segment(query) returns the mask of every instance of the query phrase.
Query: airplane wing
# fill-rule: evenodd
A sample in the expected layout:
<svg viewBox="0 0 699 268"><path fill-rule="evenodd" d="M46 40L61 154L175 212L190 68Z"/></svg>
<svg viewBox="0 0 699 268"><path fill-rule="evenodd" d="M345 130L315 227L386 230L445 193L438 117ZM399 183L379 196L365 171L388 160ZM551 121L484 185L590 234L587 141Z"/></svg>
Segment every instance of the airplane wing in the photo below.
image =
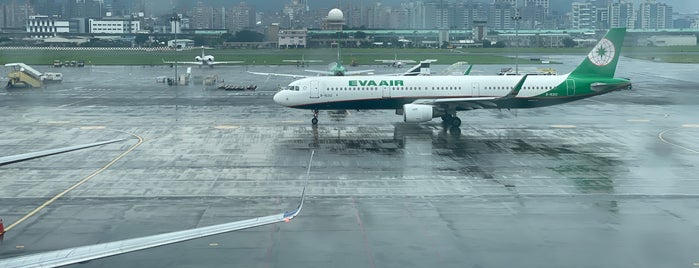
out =
<svg viewBox="0 0 699 268"><path fill-rule="evenodd" d="M519 93L528 75L526 73L506 96L498 97L478 97L456 98L421 99L414 101L413 104L418 104L439 106L451 108L457 107L469 110L476 109L482 109L486 107L498 107L497 101L515 98Z"/></svg>
<svg viewBox="0 0 699 268"><path fill-rule="evenodd" d="M179 64L196 65L203 65L203 63L199 61L165 61L163 60L164 63L171 64Z"/></svg>
<svg viewBox="0 0 699 268"><path fill-rule="evenodd" d="M0 267L58 267L126 253L195 239L249 228L281 222L288 222L299 214L302 208L305 197L305 192L309 177L314 151L312 151L307 171L307 175L299 204L294 210L272 215L216 225L137 238L58 250L4 259L0 259Z"/></svg>
<svg viewBox="0 0 699 268"><path fill-rule="evenodd" d="M274 76L286 77L297 78L305 78L310 76L298 75L290 74L274 73L256 72L247 71L248 73L257 75Z"/></svg>
<svg viewBox="0 0 699 268"><path fill-rule="evenodd" d="M43 157L58 154L99 146L117 142L125 140L123 139L117 139L113 140L88 144L66 147L35 152L16 155L0 157L0 166L8 164L20 162Z"/></svg>
<svg viewBox="0 0 699 268"><path fill-rule="evenodd" d="M334 73L329 71L312 70L306 70L304 71L309 72L323 75L327 75L331 76L335 74Z"/></svg>
<svg viewBox="0 0 699 268"><path fill-rule="evenodd" d="M227 64L237 64L244 63L244 61L215 61L208 64L212 65Z"/></svg>
<svg viewBox="0 0 699 268"><path fill-rule="evenodd" d="M363 70L351 71L347 71L346 70L345 75L353 75L370 74L374 74L372 73L376 70L370 69L372 70Z"/></svg>
<svg viewBox="0 0 699 268"><path fill-rule="evenodd" d="M323 61L321 60L282 60L283 62L290 63L319 63Z"/></svg>
<svg viewBox="0 0 699 268"><path fill-rule="evenodd" d="M407 63L416 63L416 61L414 60L376 60L374 61L379 62L387 64L400 62Z"/></svg>

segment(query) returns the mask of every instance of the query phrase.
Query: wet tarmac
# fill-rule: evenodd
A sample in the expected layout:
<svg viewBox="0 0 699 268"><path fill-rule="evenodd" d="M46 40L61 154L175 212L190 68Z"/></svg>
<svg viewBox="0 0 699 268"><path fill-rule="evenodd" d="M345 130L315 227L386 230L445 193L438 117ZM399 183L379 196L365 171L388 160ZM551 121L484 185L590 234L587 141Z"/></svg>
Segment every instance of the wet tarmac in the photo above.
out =
<svg viewBox="0 0 699 268"><path fill-rule="evenodd" d="M634 90L617 92L560 106L516 111L479 110L459 113L463 123L460 133L443 130L439 121L408 125L391 111L321 112L319 127L311 128L309 111L289 109L272 103L273 93L292 79L261 77L243 73L247 69L254 71L304 73L297 67L224 67L193 69L194 75L219 75L224 81L259 85L255 92L235 92L200 86L169 87L155 82L155 76L171 76L175 70L165 67L92 66L62 69L66 82L41 89L0 89L0 151L2 156L126 137L125 142L0 167L0 215L7 227L83 179L82 184L9 230L0 246L0 258L173 231L277 213L294 207L299 198L310 151L315 150L307 201L299 217L289 223L266 226L88 262L75 267L430 267L699 267L699 167L698 83L695 76L696 65L654 63L622 58L617 75L633 79ZM558 73L570 72L581 56L559 56ZM474 74L496 73L502 66L475 66ZM377 72L393 73L397 70L374 65Z"/></svg>

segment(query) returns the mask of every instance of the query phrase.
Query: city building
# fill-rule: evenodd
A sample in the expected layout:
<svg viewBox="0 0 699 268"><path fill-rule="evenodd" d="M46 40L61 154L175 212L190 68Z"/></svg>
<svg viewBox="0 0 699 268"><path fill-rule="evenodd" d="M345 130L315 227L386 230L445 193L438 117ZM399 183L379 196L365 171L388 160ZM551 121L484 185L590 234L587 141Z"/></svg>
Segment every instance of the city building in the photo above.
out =
<svg viewBox="0 0 699 268"><path fill-rule="evenodd" d="M307 46L308 36L308 29L288 29L286 30L280 30L278 34L278 48L304 48Z"/></svg>
<svg viewBox="0 0 699 268"><path fill-rule="evenodd" d="M256 11L255 7L250 5L244 1L228 9L226 17L226 28L232 32L236 32L242 30L254 27L257 23L256 18Z"/></svg>
<svg viewBox="0 0 699 268"><path fill-rule="evenodd" d="M597 8L595 3L591 2L572 2L571 25L571 29L597 29Z"/></svg>
<svg viewBox="0 0 699 268"><path fill-rule="evenodd" d="M345 23L344 15L342 11L339 9L335 8L335 9L330 10L327 16L323 21L323 30L329 30L342 31Z"/></svg>
<svg viewBox="0 0 699 268"><path fill-rule="evenodd" d="M633 3L627 2L620 2L616 3L611 3L609 7L609 26L612 28L623 28L632 29L636 28L636 24L634 8Z"/></svg>
<svg viewBox="0 0 699 268"><path fill-rule="evenodd" d="M140 21L136 19L128 18L104 18L102 19L88 19L88 28L90 33L101 34L116 34L135 33L139 33L141 30L140 25Z"/></svg>
<svg viewBox="0 0 699 268"><path fill-rule="evenodd" d="M25 28L27 24L27 20L29 16L35 13L32 6L23 1L15 0L4 2L5 3L0 3L0 28L4 29L11 28Z"/></svg>
<svg viewBox="0 0 699 268"><path fill-rule="evenodd" d="M487 21L488 21L488 27L493 30L500 30L515 29L516 24L512 17L517 15L516 9L513 1L499 0L494 3L490 5L489 10Z"/></svg>
<svg viewBox="0 0 699 268"><path fill-rule="evenodd" d="M67 20L60 19L60 17L56 15L52 16L44 15L34 15L28 17L26 28L27 33L32 37L37 38L44 38L54 36L60 33L70 33L70 22Z"/></svg>
<svg viewBox="0 0 699 268"><path fill-rule="evenodd" d="M673 28L673 24L672 15L673 10L672 7L664 3L659 3L649 0L648 2L642 3L640 5L638 13L638 24L640 29L651 30L668 29Z"/></svg>
<svg viewBox="0 0 699 268"><path fill-rule="evenodd" d="M188 15L190 16L191 29L208 29L212 28L212 20L214 16L213 7L205 6L202 1L198 1L192 9Z"/></svg>

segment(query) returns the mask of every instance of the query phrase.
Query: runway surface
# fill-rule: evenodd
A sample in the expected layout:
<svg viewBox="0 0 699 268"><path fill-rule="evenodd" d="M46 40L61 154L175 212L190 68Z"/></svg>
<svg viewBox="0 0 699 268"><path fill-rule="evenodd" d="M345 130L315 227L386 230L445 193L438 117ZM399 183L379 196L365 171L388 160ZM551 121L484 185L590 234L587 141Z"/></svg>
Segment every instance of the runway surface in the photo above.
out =
<svg viewBox="0 0 699 268"><path fill-rule="evenodd" d="M195 75L216 74L230 84L258 84L256 92L236 92L198 86L169 87L155 82L156 76L172 76L174 69L164 67L88 66L84 68L62 68L64 83L40 89L0 89L0 151L2 156L120 138L128 141L0 167L0 216L7 227L82 179L87 181L7 231L0 247L0 258L193 228L277 213L292 208L299 198L310 150L316 150L305 207L298 218L288 223L245 230L88 262L77 267L460 267L699 267L699 167L699 88L695 65L655 63L622 58L616 76L631 78L635 88L554 107L512 111L480 110L459 113L463 123L460 134L443 130L439 121L408 125L392 111L321 112L319 127L310 127L311 112L274 105L271 96L291 79L259 77L244 73L247 67L193 68ZM559 56L558 73L569 72L583 56ZM295 67L256 66L253 71L303 73ZM501 66L474 66L474 75L495 73ZM102 168L135 145L133 150L107 168ZM374 65L378 72L392 73L397 70Z"/></svg>

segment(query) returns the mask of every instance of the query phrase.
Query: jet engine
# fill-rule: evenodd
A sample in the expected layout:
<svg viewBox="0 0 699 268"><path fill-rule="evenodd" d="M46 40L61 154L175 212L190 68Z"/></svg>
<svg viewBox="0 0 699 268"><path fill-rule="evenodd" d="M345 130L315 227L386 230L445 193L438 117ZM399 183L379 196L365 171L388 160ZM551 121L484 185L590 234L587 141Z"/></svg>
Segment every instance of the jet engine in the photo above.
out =
<svg viewBox="0 0 699 268"><path fill-rule="evenodd" d="M405 104L403 107L404 122L411 123L425 122L432 120L434 113L434 109L432 105L412 104Z"/></svg>
<svg viewBox="0 0 699 268"><path fill-rule="evenodd" d="M208 62L212 62L214 61L214 57L210 55L205 55L207 56L197 56L196 55L195 60L201 62L205 61Z"/></svg>

